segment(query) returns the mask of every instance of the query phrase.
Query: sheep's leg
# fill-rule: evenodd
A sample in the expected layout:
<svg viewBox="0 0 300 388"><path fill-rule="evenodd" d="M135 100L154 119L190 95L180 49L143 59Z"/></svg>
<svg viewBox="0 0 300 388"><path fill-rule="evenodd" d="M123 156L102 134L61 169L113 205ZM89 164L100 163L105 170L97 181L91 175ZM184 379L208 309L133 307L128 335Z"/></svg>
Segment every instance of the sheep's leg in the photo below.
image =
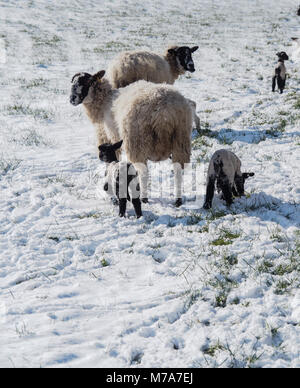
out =
<svg viewBox="0 0 300 388"><path fill-rule="evenodd" d="M138 218L142 217L142 215L141 202L139 198L134 198L136 199L132 199L132 204L133 204L137 219Z"/></svg>
<svg viewBox="0 0 300 388"><path fill-rule="evenodd" d="M280 91L281 95L283 93L284 87L284 78L283 80L279 74L277 77L277 79L278 87Z"/></svg>
<svg viewBox="0 0 300 388"><path fill-rule="evenodd" d="M192 110L194 123L195 123L196 129L200 134L201 130L201 125L200 118L197 116L196 111L196 104L193 100L187 99L186 99Z"/></svg>
<svg viewBox="0 0 300 388"><path fill-rule="evenodd" d="M182 204L182 171L183 169L180 163L174 163L174 171L175 189L175 196L176 200L175 205L176 207L180 207Z"/></svg>
<svg viewBox="0 0 300 388"><path fill-rule="evenodd" d="M119 199L119 216L121 217L125 217L126 209L127 202L127 198L123 198Z"/></svg>
<svg viewBox="0 0 300 388"><path fill-rule="evenodd" d="M205 202L203 206L204 209L210 209L212 206L212 201L214 196L215 186L216 177L213 175L208 178L208 180L206 192Z"/></svg>
<svg viewBox="0 0 300 388"><path fill-rule="evenodd" d="M238 175L236 174L234 179L235 187L233 189L233 194L234 196L238 196L240 197L245 195L244 190L244 180L242 175ZM236 186L236 190L235 188Z"/></svg>
<svg viewBox="0 0 300 388"><path fill-rule="evenodd" d="M278 77L274 76L272 79L272 92L275 92L276 82L276 78Z"/></svg>
<svg viewBox="0 0 300 388"><path fill-rule="evenodd" d="M193 116L196 127L197 132L199 132L200 134L201 130L201 124L200 119L197 115L195 111L193 112Z"/></svg>
<svg viewBox="0 0 300 388"><path fill-rule="evenodd" d="M224 198L228 207L229 206L233 203L233 201L232 186L229 181L227 177L225 178L220 180L220 185Z"/></svg>
<svg viewBox="0 0 300 388"><path fill-rule="evenodd" d="M146 162L144 163L134 163L134 166L136 170L138 173L139 178L140 194L141 201L144 203L148 203L148 194L147 190L148 180L148 171L147 164Z"/></svg>

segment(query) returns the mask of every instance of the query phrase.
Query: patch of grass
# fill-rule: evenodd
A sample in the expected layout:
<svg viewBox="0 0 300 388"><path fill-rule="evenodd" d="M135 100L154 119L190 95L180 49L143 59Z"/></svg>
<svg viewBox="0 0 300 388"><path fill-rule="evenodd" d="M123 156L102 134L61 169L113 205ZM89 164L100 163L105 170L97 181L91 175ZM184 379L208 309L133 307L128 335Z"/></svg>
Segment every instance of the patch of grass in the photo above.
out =
<svg viewBox="0 0 300 388"><path fill-rule="evenodd" d="M215 357L215 356L217 352L225 350L225 348L219 341L214 345L210 345L212 346L202 348L202 352L205 354L210 356L211 357Z"/></svg>
<svg viewBox="0 0 300 388"><path fill-rule="evenodd" d="M226 238L220 237L216 239L211 242L211 245L216 246L223 246L230 245L234 242L230 240L228 240L224 239Z"/></svg>
<svg viewBox="0 0 300 388"><path fill-rule="evenodd" d="M53 113L43 108L32 108L28 105L18 104L19 103L12 105L6 107L6 111L7 109L9 115L28 115L32 116L36 119L48 120L52 120L53 118Z"/></svg>
<svg viewBox="0 0 300 388"><path fill-rule="evenodd" d="M0 176L2 175L6 175L8 172L13 171L17 169L21 162L21 160L13 158L11 158L7 159L3 157L1 158L0 159Z"/></svg>
<svg viewBox="0 0 300 388"><path fill-rule="evenodd" d="M211 222L212 221L214 221L220 218L222 218L226 216L228 214L224 211L220 210L213 211L215 210L211 210L209 215L208 215L206 219Z"/></svg>
<svg viewBox="0 0 300 388"><path fill-rule="evenodd" d="M300 109L300 99L299 97L293 105L293 108L298 109Z"/></svg>
<svg viewBox="0 0 300 388"><path fill-rule="evenodd" d="M9 141L11 142L18 143L22 145L31 146L52 146L53 144L51 141L45 138L35 130L31 129L29 130L22 131L21 135L18 134L12 137Z"/></svg>
<svg viewBox="0 0 300 388"><path fill-rule="evenodd" d="M233 244L233 240L238 238L242 235L241 234L232 232L230 230L226 229L222 229L221 231L221 235L216 239L211 242L211 245L216 246L224 246Z"/></svg>
<svg viewBox="0 0 300 388"><path fill-rule="evenodd" d="M100 262L101 262L102 267L107 267L111 264L104 258L102 258Z"/></svg>

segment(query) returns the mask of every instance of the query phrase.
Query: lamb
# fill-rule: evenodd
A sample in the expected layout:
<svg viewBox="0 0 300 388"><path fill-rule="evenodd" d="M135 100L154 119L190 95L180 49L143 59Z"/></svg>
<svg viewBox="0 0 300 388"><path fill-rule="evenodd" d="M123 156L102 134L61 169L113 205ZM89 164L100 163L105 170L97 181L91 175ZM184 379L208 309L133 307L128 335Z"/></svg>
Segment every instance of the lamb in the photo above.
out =
<svg viewBox="0 0 300 388"><path fill-rule="evenodd" d="M211 159L208 170L207 187L204 209L210 209L212 206L212 202L214 195L216 180L217 182L217 188L218 192L222 191L223 195L221 199L225 199L227 206L230 206L233 202L233 196L237 197L244 196L244 188L245 180L256 175L253 173L241 173L241 161L235 154L225 149L218 150L220 151L215 152Z"/></svg>
<svg viewBox="0 0 300 388"><path fill-rule="evenodd" d="M155 83L161 83L174 84L178 77L188 71L193 73L195 70L192 54L200 47L196 46L190 48L186 46L173 46L168 48L164 55L161 55L146 51L140 51L122 52L112 61L107 70L107 77L114 88L122 88L139 80L144 80ZM197 130L200 131L200 120L196 113L196 104L193 100L188 100L191 105Z"/></svg>
<svg viewBox="0 0 300 388"><path fill-rule="evenodd" d="M104 186L104 190L114 195L118 199L119 207L119 217L125 217L127 201L131 200L135 210L136 216L138 218L142 217L141 202L139 196L139 189L137 181L137 173L132 164L128 163L118 162L116 151L122 146L123 140L115 144L104 144L99 146L99 159L108 164L107 171L106 170L107 181ZM129 193L129 187L131 192L131 199Z"/></svg>
<svg viewBox="0 0 300 388"><path fill-rule="evenodd" d="M83 103L90 120L95 123L103 122L106 135L110 143L115 143L123 139L128 160L132 163L138 172L139 177L142 201L147 204L147 181L148 175L147 164L148 160L156 162L166 160L172 155L172 160L174 164L176 207L182 206L181 186L182 182L182 170L185 164L190 162L191 148L192 116L192 110L187 100L175 89L170 85L139 81L120 89L114 89L108 80L104 78L105 72L104 70L92 75L85 73L81 73L74 78L70 99L71 104L75 106Z"/></svg>
<svg viewBox="0 0 300 388"><path fill-rule="evenodd" d="M286 79L286 68L284 62L285 60L289 60L289 59L288 55L284 52L283 51L276 54L278 56L279 60L277 65L275 69L275 75L273 76L272 83L272 91L275 92L276 82L277 80L278 89L279 89L281 94L282 94L285 87Z"/></svg>

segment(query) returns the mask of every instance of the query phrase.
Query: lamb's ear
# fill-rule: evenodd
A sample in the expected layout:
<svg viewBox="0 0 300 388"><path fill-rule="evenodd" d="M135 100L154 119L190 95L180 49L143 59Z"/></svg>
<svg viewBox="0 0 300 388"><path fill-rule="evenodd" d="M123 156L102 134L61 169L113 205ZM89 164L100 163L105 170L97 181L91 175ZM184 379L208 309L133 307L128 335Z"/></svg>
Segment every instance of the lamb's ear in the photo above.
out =
<svg viewBox="0 0 300 388"><path fill-rule="evenodd" d="M115 151L119 149L119 147L120 149L123 143L123 140L121 140L121 141L116 143L112 146Z"/></svg>
<svg viewBox="0 0 300 388"><path fill-rule="evenodd" d="M252 177L256 174L252 172L250 173L243 173L243 178L245 179L249 179L247 178Z"/></svg>
<svg viewBox="0 0 300 388"><path fill-rule="evenodd" d="M192 53L198 50L199 48L199 46L195 46L191 48L191 51Z"/></svg>

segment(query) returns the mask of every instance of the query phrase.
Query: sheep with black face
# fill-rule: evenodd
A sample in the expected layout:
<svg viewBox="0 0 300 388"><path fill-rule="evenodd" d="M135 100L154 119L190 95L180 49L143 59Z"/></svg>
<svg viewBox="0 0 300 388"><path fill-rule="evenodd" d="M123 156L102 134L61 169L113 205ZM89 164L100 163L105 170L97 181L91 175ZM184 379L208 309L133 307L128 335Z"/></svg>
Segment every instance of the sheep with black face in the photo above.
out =
<svg viewBox="0 0 300 388"><path fill-rule="evenodd" d="M71 104L75 105L83 104L90 119L96 124L101 121L108 141L103 142L113 144L123 139L125 151L128 159L138 171L142 198L143 202L147 202L147 186L148 174L147 161L157 162L167 160L171 157L174 164L175 192L176 204L178 208L182 203L182 169L190 162L191 148L192 116L192 109L188 101L172 86L164 84L156 84L144 81L138 81L124 88L114 89L108 80L104 78L105 71L101 71L92 76L86 73L82 73L74 78L70 100Z"/></svg>
<svg viewBox="0 0 300 388"><path fill-rule="evenodd" d="M244 190L244 186L246 179L255 175L254 173L241 173L241 160L233 153L225 149L215 152L210 161L208 172L206 196L204 205L204 209L210 209L212 206L212 202L214 195L216 181L217 183L217 188L218 192L222 192L222 197L226 202L227 206L230 206L233 202L233 197L240 197L245 195Z"/></svg>
<svg viewBox="0 0 300 388"><path fill-rule="evenodd" d="M282 94L284 89L285 89L286 79L286 68L284 62L285 60L289 60L289 58L285 51L281 51L283 52L279 52L276 54L278 57L278 63L275 68L275 75L273 76L272 83L272 91L275 92L276 85L276 81L281 94Z"/></svg>

